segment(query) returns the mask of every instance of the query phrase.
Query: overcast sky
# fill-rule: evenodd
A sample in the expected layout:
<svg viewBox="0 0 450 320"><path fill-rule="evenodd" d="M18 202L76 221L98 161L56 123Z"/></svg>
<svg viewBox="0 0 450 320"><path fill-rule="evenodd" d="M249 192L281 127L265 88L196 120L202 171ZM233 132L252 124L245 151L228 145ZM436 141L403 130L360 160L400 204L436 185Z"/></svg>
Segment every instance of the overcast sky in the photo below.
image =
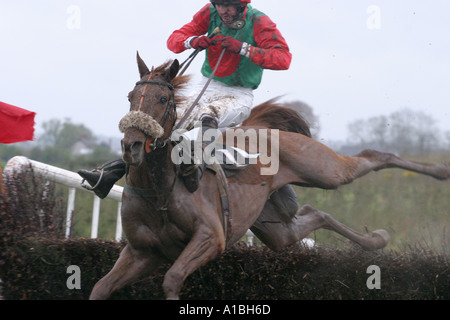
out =
<svg viewBox="0 0 450 320"><path fill-rule="evenodd" d="M265 71L262 85L255 92L255 104L285 94L284 101L300 100L310 105L319 118L321 126L320 138L324 140L344 140L347 136L347 126L352 120L387 114L406 108L426 112L437 120L441 131L450 131L450 1L446 0L283 0L253 0L251 5L270 16L288 42L293 56L291 68L286 71ZM146 0L121 1L115 0L0 0L0 101L35 111L38 133L42 123L54 118L60 119L69 118L75 123L85 125L97 135L121 137L117 123L128 111L127 95L138 79L138 74L135 55L137 50L149 66L157 66L171 58L186 59L190 51L177 55L167 49L166 40L172 32L191 20L192 16L206 4L206 0L170 0L166 1ZM203 53L191 66L188 73L198 75L203 58Z"/></svg>

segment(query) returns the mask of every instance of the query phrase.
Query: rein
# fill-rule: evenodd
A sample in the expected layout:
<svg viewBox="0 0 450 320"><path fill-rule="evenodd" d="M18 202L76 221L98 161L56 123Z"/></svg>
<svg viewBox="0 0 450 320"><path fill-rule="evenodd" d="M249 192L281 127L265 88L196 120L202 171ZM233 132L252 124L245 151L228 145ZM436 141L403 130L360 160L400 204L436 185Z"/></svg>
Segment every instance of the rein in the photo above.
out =
<svg viewBox="0 0 450 320"><path fill-rule="evenodd" d="M222 51L220 56L214 69L207 82L203 88L199 95L188 110L185 112L182 118L178 123L174 130L176 130L182 127L182 126L187 119L194 108L196 106L208 87L212 80L221 62L226 50L226 48L225 47Z"/></svg>
<svg viewBox="0 0 450 320"><path fill-rule="evenodd" d="M182 69L179 75L183 75L192 62L198 54L198 53L202 51L204 49L197 49L180 65L180 69ZM216 35L220 33L221 31L220 27L218 27L214 29L214 30L208 37L211 39ZM187 63L187 65L182 70L183 66Z"/></svg>

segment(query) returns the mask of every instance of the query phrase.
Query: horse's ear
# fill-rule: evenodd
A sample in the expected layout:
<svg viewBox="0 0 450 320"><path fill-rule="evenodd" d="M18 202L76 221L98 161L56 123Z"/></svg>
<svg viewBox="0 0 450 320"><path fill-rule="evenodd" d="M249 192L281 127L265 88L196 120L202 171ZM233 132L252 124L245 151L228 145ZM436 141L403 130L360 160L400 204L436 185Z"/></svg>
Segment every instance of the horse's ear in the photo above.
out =
<svg viewBox="0 0 450 320"><path fill-rule="evenodd" d="M177 75L180 67L179 61L176 59L175 59L170 68L168 74L169 81L173 80Z"/></svg>
<svg viewBox="0 0 450 320"><path fill-rule="evenodd" d="M143 60L141 58L138 52L137 53L137 61L139 72L141 78L145 75L150 73L150 71Z"/></svg>

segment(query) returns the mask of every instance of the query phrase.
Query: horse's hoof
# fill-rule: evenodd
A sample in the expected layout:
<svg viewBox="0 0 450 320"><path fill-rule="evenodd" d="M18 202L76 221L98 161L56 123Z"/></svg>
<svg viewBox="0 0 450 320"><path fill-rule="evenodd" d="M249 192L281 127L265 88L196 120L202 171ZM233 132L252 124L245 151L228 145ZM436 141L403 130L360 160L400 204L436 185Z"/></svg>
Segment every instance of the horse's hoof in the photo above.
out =
<svg viewBox="0 0 450 320"><path fill-rule="evenodd" d="M450 166L446 164L442 164L440 165L441 169L440 173L438 177L435 177L439 180L448 180L450 177Z"/></svg>
<svg viewBox="0 0 450 320"><path fill-rule="evenodd" d="M389 241L390 237L389 233L385 230L381 229L377 230L376 230L370 233L370 235L373 239L374 243L372 250L375 250L380 249L385 247Z"/></svg>

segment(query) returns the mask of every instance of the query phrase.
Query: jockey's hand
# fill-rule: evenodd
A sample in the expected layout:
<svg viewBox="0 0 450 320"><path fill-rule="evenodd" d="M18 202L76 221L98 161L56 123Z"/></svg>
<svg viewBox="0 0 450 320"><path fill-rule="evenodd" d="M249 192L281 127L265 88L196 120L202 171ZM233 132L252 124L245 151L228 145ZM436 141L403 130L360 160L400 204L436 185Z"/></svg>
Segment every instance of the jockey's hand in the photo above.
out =
<svg viewBox="0 0 450 320"><path fill-rule="evenodd" d="M190 43L191 47L194 49L205 49L209 47L211 45L212 41L208 36L201 36L199 37L193 38Z"/></svg>
<svg viewBox="0 0 450 320"><path fill-rule="evenodd" d="M240 41L230 36L226 36L223 40L222 43L222 47L226 49L228 51L234 53L239 54L242 48L243 43Z"/></svg>

